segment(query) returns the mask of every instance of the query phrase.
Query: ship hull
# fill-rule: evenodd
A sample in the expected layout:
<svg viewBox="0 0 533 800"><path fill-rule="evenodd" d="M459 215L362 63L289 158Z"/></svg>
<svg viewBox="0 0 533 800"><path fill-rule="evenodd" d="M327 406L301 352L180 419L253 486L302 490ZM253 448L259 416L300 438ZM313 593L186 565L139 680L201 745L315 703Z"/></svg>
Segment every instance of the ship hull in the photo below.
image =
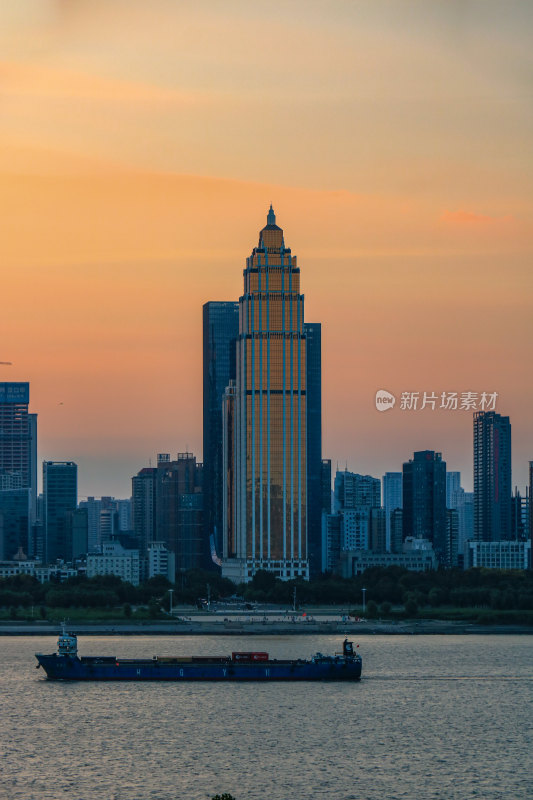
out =
<svg viewBox="0 0 533 800"><path fill-rule="evenodd" d="M361 678L361 659L329 659L305 661L283 661L271 660L258 663L235 663L229 660L201 662L173 660L117 660L113 658L82 658L69 656L36 654L37 660L49 679L55 680L96 681L355 681Z"/></svg>

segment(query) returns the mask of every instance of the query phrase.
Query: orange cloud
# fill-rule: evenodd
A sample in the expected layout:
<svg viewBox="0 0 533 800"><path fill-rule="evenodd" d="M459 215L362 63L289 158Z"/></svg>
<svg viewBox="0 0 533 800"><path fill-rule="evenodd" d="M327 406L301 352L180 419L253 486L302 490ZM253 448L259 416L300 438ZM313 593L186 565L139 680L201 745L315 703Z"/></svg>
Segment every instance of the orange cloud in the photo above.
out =
<svg viewBox="0 0 533 800"><path fill-rule="evenodd" d="M167 88L143 81L123 80L67 69L53 68L39 64L17 61L7 62L0 62L0 95L7 97L14 97L40 99L68 99L78 102L87 101L101 103L139 104L168 105L195 105L203 101L199 93Z"/></svg>
<svg viewBox="0 0 533 800"><path fill-rule="evenodd" d="M495 216L465 210L451 211L447 210L441 215L440 220L446 223L462 225L490 225L508 223L515 220L511 215Z"/></svg>

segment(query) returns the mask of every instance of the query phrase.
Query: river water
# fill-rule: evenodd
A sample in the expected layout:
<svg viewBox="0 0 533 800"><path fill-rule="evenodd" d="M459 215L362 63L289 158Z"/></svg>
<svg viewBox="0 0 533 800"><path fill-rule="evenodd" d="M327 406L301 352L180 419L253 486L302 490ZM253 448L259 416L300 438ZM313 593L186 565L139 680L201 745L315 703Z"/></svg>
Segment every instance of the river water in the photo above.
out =
<svg viewBox="0 0 533 800"><path fill-rule="evenodd" d="M56 640L50 637L0 637L0 799L5 800L206 800L216 793L229 792L239 800L277 800L327 798L334 800L502 800L533 798L533 636L368 636L358 637L363 661L363 680L357 683L270 683L266 684L168 683L74 683L45 681L43 670L35 670L34 651L54 652ZM80 654L132 656L229 654L232 650L266 649L273 657L308 657L317 651L334 652L341 644L339 637L308 635L252 638L235 636L79 637Z"/></svg>

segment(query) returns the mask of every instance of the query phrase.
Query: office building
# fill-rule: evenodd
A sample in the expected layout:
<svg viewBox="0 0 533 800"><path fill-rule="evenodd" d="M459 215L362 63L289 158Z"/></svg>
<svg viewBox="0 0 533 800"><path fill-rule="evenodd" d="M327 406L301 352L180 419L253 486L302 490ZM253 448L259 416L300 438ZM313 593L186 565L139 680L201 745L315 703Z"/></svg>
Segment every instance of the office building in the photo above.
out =
<svg viewBox="0 0 533 800"><path fill-rule="evenodd" d="M77 465L73 462L64 462L44 461L43 466L44 522L44 559L47 564L59 559L70 560L72 556L72 532L70 514L77 509Z"/></svg>
<svg viewBox="0 0 533 800"><path fill-rule="evenodd" d="M226 388L231 380L235 380L236 360L236 345L239 332L239 302L212 302L204 303L203 310L203 441L205 529L208 538L213 534L215 551L220 555L222 551L223 514L222 431L222 403Z"/></svg>
<svg viewBox="0 0 533 800"><path fill-rule="evenodd" d="M511 424L508 416L502 416L494 412L476 412L474 416L474 537L476 541L493 541L508 540L512 539L511 520L511 495L512 487L511 460Z"/></svg>
<svg viewBox="0 0 533 800"><path fill-rule="evenodd" d="M306 340L306 359L307 435L307 496L308 500L307 515L307 532L309 569L311 578L317 575L321 572L322 467L322 397L321 374L321 323L304 323L304 329Z"/></svg>
<svg viewBox="0 0 533 800"><path fill-rule="evenodd" d="M430 541L440 563L449 566L448 557L446 507L446 464L442 459L442 455L433 451L420 451L414 453L414 457L403 464L403 539L410 537L417 539L425 539Z"/></svg>
<svg viewBox="0 0 533 800"><path fill-rule="evenodd" d="M37 480L37 414L29 414L29 382L0 382L0 470L20 474L23 488L30 488L30 517L32 523L36 520Z"/></svg>
<svg viewBox="0 0 533 800"><path fill-rule="evenodd" d="M300 292L300 271L290 249L285 246L284 237L271 206L267 219L267 224L260 232L258 245L247 260L244 276L244 291L239 301L239 335L237 345L233 440L232 444L233 462L229 467L234 475L232 483L235 494L233 519L224 519L224 540L234 544L223 562L222 573L236 582L250 581L257 570L266 569L282 579L301 577L308 578L307 527L307 378L303 296ZM225 493L229 485L225 469Z"/></svg>
<svg viewBox="0 0 533 800"><path fill-rule="evenodd" d="M386 550L389 552L396 552L392 549L391 530L391 514L397 509L402 509L402 472L386 472L382 479L382 491L383 505L385 512L385 524Z"/></svg>
<svg viewBox="0 0 533 800"><path fill-rule="evenodd" d="M30 490L26 488L7 488L0 490L0 560L12 560L17 554L22 553L27 556L30 550Z"/></svg>

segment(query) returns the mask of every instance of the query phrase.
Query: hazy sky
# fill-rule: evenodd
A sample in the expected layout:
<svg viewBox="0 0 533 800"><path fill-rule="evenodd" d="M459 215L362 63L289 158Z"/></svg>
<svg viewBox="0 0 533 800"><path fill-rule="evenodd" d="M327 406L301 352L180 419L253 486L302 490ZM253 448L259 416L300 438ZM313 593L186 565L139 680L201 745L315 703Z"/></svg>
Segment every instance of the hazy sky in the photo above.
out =
<svg viewBox="0 0 533 800"><path fill-rule="evenodd" d="M498 392L496 411L510 415L513 428L514 484L525 485L527 460L533 459L532 302L533 5L525 2L449 0L205 1L77 0L0 0L0 249L1 279L0 352L0 380L30 380L32 410L39 413L40 457L78 461L80 494L129 496L131 476L158 452L192 451L201 459L201 306L206 300L236 300L242 290L242 270L272 203L301 268L307 320L323 323L323 455L343 467L376 475L399 468L415 449L439 449L450 468L462 470L465 489L472 486L472 412L466 411L375 411L375 391Z"/></svg>

